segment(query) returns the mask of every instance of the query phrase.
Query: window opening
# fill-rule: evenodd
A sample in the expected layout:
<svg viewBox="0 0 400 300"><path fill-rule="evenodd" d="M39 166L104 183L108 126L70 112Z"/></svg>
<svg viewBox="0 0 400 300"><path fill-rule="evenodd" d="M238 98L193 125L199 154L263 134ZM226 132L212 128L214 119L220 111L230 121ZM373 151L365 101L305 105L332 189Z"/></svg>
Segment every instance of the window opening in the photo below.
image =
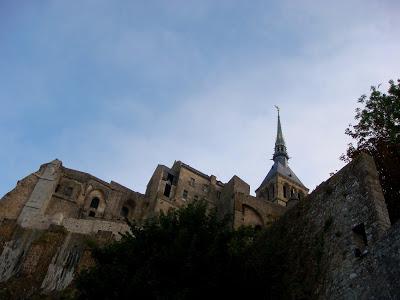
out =
<svg viewBox="0 0 400 300"><path fill-rule="evenodd" d="M169 183L172 184L174 179L174 175L170 174L169 172L167 176L167 181L171 182Z"/></svg>
<svg viewBox="0 0 400 300"><path fill-rule="evenodd" d="M129 212L129 208L125 206L123 206L121 210L121 216L126 217L128 216Z"/></svg>
<svg viewBox="0 0 400 300"><path fill-rule="evenodd" d="M93 198L91 202L90 207L96 209L98 208L99 204L100 201L98 197L94 197L96 198Z"/></svg>
<svg viewBox="0 0 400 300"><path fill-rule="evenodd" d="M191 177L189 183L190 186L194 187L195 185L195 179Z"/></svg>
<svg viewBox="0 0 400 300"><path fill-rule="evenodd" d="M194 197L194 201L197 201L199 199L198 195L195 195Z"/></svg>
<svg viewBox="0 0 400 300"><path fill-rule="evenodd" d="M219 191L217 191L217 199L220 199L221 197L221 192Z"/></svg>
<svg viewBox="0 0 400 300"><path fill-rule="evenodd" d="M64 196L65 194L68 198L69 197L71 196L73 192L73 188L71 187L65 187L64 190Z"/></svg>
<svg viewBox="0 0 400 300"><path fill-rule="evenodd" d="M169 197L170 197L171 187L171 186L168 182L165 186L164 191L164 196Z"/></svg>
<svg viewBox="0 0 400 300"><path fill-rule="evenodd" d="M287 198L287 190L286 186L283 186L283 194L284 198Z"/></svg>
<svg viewBox="0 0 400 300"><path fill-rule="evenodd" d="M94 211L90 211L89 213L89 217L95 217L95 212Z"/></svg>
<svg viewBox="0 0 400 300"><path fill-rule="evenodd" d="M182 196L184 200L187 200L188 195L188 191L186 189L185 191L184 189L183 194Z"/></svg>

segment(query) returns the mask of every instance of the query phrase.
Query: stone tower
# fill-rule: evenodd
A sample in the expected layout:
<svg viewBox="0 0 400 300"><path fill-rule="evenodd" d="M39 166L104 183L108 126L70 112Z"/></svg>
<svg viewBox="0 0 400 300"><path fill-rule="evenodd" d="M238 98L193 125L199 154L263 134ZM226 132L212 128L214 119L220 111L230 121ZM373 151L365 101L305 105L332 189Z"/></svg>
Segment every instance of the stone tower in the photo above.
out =
<svg viewBox="0 0 400 300"><path fill-rule="evenodd" d="M286 145L283 136L281 123L280 119L279 108L277 108L278 112L278 116L277 133L273 158L274 163L270 170L258 189L256 191L256 196L286 207L290 201L296 201L301 200L304 196L308 194L308 190L290 168L288 164L289 157L287 151Z"/></svg>

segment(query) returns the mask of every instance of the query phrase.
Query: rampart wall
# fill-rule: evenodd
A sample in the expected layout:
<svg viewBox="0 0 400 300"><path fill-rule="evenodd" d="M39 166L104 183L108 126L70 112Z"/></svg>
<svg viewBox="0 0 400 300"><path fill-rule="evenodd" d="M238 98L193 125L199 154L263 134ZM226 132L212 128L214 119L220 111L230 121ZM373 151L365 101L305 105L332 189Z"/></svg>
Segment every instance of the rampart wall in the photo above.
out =
<svg viewBox="0 0 400 300"><path fill-rule="evenodd" d="M282 263L282 277L288 292L287 298L330 299L368 299L374 297L381 299L377 287L391 284L384 278L377 278L368 282L359 282L369 273L378 275L385 267L372 263L375 259L376 253L396 250L398 246L393 249L391 244L398 244L398 240L391 241L392 234L384 238L390 224L387 211L374 162L370 156L361 155L317 188L314 192L287 212L272 228L280 253L284 259ZM399 270L398 258L394 262Z"/></svg>

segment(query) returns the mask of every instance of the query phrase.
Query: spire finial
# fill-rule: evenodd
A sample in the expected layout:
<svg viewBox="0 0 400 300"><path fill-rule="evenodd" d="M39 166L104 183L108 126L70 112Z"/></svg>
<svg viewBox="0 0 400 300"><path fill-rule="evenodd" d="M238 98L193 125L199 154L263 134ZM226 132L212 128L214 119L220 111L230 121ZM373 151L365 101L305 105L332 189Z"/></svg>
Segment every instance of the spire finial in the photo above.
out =
<svg viewBox="0 0 400 300"><path fill-rule="evenodd" d="M273 160L276 162L280 161L279 162L286 166L287 165L287 161L289 158L286 149L285 141L284 140L281 126L280 117L280 109L276 104L275 107L277 110L278 114L277 135L275 145L275 149L273 157Z"/></svg>
<svg viewBox="0 0 400 300"><path fill-rule="evenodd" d="M277 110L278 114L278 118L280 113L280 108L276 105L274 105Z"/></svg>

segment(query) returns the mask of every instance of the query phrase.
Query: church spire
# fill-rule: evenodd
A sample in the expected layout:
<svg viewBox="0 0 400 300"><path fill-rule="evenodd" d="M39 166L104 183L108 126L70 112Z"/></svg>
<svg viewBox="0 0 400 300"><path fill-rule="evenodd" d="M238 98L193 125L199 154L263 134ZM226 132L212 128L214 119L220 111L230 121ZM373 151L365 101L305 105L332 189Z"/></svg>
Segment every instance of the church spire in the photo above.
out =
<svg viewBox="0 0 400 300"><path fill-rule="evenodd" d="M280 162L282 165L287 166L287 162L289 158L289 157L287 153L285 142L283 137L280 119L280 110L278 106L275 106L278 112L277 136L276 138L274 155L273 156L273 160L276 162Z"/></svg>

